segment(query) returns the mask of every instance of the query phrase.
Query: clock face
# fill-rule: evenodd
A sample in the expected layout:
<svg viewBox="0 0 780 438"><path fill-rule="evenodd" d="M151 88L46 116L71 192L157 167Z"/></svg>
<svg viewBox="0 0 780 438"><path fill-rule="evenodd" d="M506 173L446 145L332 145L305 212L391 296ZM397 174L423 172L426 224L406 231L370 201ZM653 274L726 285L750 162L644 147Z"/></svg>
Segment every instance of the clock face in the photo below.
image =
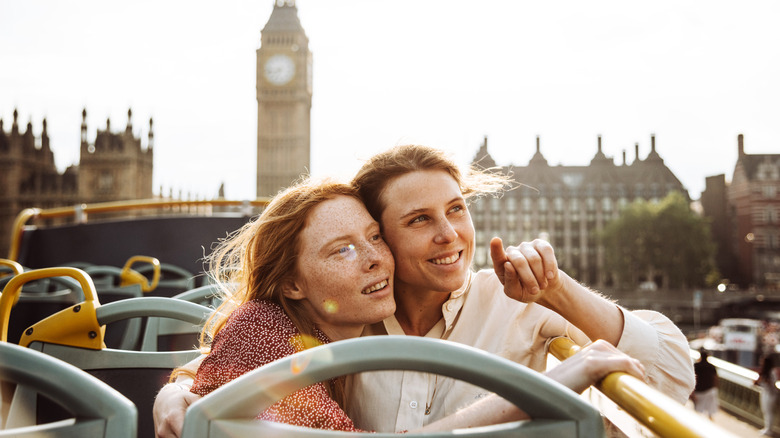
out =
<svg viewBox="0 0 780 438"><path fill-rule="evenodd" d="M266 62L264 66L264 73L267 80L275 85L283 85L289 82L293 77L295 73L295 64L291 58L282 54L277 54L270 57Z"/></svg>

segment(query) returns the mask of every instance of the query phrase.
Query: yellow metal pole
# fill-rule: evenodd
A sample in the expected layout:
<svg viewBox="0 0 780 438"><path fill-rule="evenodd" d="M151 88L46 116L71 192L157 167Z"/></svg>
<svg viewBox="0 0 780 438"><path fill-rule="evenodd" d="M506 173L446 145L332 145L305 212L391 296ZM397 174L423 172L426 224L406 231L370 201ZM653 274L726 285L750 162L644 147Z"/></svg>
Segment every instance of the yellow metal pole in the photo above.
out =
<svg viewBox="0 0 780 438"><path fill-rule="evenodd" d="M628 374L620 372L610 374L597 384L596 388L649 429L661 437L680 438L732 437L733 435L719 427L706 418L689 409L634 377ZM549 353L560 360L564 360L574 355L580 350L580 346L567 338L556 338L550 344Z"/></svg>
<svg viewBox="0 0 780 438"><path fill-rule="evenodd" d="M218 199L219 200L181 201L154 199L109 202L92 204L81 204L77 206L61 207L48 209L28 208L21 211L15 220L11 234L11 242L8 259L18 261L22 236L24 228L31 219L42 219L73 216L79 211L85 214L115 212L145 209L155 209L178 206L246 206L261 207L266 206L271 198L259 198L251 201L241 201Z"/></svg>

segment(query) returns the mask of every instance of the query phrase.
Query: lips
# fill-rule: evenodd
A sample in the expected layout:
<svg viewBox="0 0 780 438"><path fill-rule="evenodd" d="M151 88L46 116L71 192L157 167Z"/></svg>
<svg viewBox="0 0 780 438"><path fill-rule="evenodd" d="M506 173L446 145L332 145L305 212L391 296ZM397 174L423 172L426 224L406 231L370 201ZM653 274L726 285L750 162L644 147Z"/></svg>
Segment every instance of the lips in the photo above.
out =
<svg viewBox="0 0 780 438"><path fill-rule="evenodd" d="M462 254L462 251L460 251L455 254L447 257L430 259L429 261L436 265L448 265L453 264L459 260Z"/></svg>
<svg viewBox="0 0 780 438"><path fill-rule="evenodd" d="M385 288L388 284L388 281L389 280L385 279L361 291L362 294L370 294L377 291Z"/></svg>

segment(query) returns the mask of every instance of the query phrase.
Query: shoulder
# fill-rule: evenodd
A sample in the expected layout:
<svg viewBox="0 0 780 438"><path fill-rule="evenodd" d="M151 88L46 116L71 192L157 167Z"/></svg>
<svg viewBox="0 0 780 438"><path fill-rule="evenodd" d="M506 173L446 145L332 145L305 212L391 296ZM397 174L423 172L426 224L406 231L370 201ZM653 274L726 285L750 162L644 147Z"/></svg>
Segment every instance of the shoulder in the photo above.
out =
<svg viewBox="0 0 780 438"><path fill-rule="evenodd" d="M503 286L495 273L492 269L482 269L472 274L470 295L473 292L483 295L487 294L494 295L500 295L505 297L503 290Z"/></svg>
<svg viewBox="0 0 780 438"><path fill-rule="evenodd" d="M272 361L295 352L290 341L298 335L298 330L279 305L268 301L255 300L245 303L233 311L223 327L217 334L212 345L212 350L217 349L224 350L228 348L240 351L250 350L261 354Z"/></svg>
<svg viewBox="0 0 780 438"><path fill-rule="evenodd" d="M234 329L246 328L246 326L255 327L260 327L275 331L285 331L296 330L293 323L280 306L272 302L264 300L253 300L243 304L234 310L227 320L224 329Z"/></svg>

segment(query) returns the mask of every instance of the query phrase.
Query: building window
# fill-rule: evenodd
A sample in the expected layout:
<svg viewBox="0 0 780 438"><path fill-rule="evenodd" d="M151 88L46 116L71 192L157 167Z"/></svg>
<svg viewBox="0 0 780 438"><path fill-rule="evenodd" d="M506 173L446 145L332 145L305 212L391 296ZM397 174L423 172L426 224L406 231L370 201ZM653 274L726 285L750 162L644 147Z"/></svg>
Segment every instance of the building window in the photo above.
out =
<svg viewBox="0 0 780 438"><path fill-rule="evenodd" d="M521 202L522 210L525 212L530 212L531 210L531 199L528 197L524 197Z"/></svg>
<svg viewBox="0 0 780 438"><path fill-rule="evenodd" d="M479 266L484 266L486 263L486 250L484 246L480 246L476 248L476 252L475 256L476 260L476 264Z"/></svg>
<svg viewBox="0 0 780 438"><path fill-rule="evenodd" d="M542 213L543 212L547 211L548 207L548 205L547 198L541 197L538 201L539 209Z"/></svg>
<svg viewBox="0 0 780 438"><path fill-rule="evenodd" d="M500 210L500 200L497 198L491 198L490 201L491 207L491 211L495 213L499 212Z"/></svg>
<svg viewBox="0 0 780 438"><path fill-rule="evenodd" d="M512 196L511 196L506 199L506 207L508 212L513 213L516 211L517 205L516 198Z"/></svg>
<svg viewBox="0 0 780 438"><path fill-rule="evenodd" d="M113 174L109 171L104 171L99 175L98 184L98 191L104 192L111 191L113 188L114 179L113 178Z"/></svg>
<svg viewBox="0 0 780 438"><path fill-rule="evenodd" d="M765 198L772 199L776 196L777 190L777 189L774 185L768 184L763 186L763 195Z"/></svg>
<svg viewBox="0 0 780 438"><path fill-rule="evenodd" d="M564 200L560 197L556 197L554 200L554 211L559 212L563 211L564 204Z"/></svg>
<svg viewBox="0 0 780 438"><path fill-rule="evenodd" d="M606 197L602 199L602 209L604 212L608 212L612 211L612 202L611 198L607 197Z"/></svg>

